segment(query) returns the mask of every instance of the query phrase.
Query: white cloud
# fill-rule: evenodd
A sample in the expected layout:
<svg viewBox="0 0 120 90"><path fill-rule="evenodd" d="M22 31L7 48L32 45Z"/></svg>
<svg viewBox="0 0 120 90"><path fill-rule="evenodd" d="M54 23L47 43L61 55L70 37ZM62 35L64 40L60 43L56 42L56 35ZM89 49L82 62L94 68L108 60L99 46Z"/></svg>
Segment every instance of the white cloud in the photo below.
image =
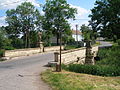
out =
<svg viewBox="0 0 120 90"><path fill-rule="evenodd" d="M71 20L69 20L69 22L71 26L72 29L76 29L76 23L79 27L78 29L80 29L80 27L82 24L88 25L89 24L88 21L89 20L88 16L90 13L90 11L86 9L79 6L76 6L71 4L69 5L73 8L76 8L77 10L77 14L75 16L76 21L75 19L75 21Z"/></svg>
<svg viewBox="0 0 120 90"><path fill-rule="evenodd" d="M6 25L5 20L6 16L2 16L4 17L0 17L0 27L3 26L7 26L7 23Z"/></svg>
<svg viewBox="0 0 120 90"><path fill-rule="evenodd" d="M86 9L79 6L76 6L71 4L69 5L73 8L76 8L77 10L76 18L78 19L83 18L85 17L83 16L89 13L89 10Z"/></svg>
<svg viewBox="0 0 120 90"><path fill-rule="evenodd" d="M0 9L10 9L15 8L22 3L26 1L27 2L31 2L34 6L39 7L39 3L35 0L15 0L17 1L13 0L1 0L0 3Z"/></svg>

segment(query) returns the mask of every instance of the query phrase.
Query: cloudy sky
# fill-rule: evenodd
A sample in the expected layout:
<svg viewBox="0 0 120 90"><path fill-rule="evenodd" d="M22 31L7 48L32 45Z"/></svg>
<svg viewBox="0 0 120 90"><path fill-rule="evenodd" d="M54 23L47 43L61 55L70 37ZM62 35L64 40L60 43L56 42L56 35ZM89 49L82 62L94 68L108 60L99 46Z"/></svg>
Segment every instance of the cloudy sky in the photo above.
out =
<svg viewBox="0 0 120 90"><path fill-rule="evenodd" d="M96 0L67 0L67 1L71 6L72 7L76 8L78 12L77 16L76 14L76 19L78 20L72 21L74 20L70 20L69 23L70 23L72 28L75 29L75 25L78 24L79 26L79 27L83 24L88 24L88 20L89 20L88 16L90 13L90 8L91 10L94 6L94 4ZM45 4L45 1L47 0L0 0L0 26L7 25L5 22L6 14L5 15L6 10L15 8L22 3L26 1L30 2L35 6L38 8L39 8L39 4Z"/></svg>

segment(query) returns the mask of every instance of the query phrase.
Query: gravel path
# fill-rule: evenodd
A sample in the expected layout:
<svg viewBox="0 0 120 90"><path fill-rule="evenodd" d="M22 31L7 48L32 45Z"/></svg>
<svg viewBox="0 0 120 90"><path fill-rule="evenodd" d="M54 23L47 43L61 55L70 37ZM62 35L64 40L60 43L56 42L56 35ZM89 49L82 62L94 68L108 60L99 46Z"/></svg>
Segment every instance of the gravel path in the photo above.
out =
<svg viewBox="0 0 120 90"><path fill-rule="evenodd" d="M40 73L46 69L47 68L43 65L46 65L48 61L54 60L53 59L53 53L49 53L45 54L40 54L32 56L19 58L17 59L12 60L5 62L0 63L0 90L51 90L49 86L44 83L40 78Z"/></svg>

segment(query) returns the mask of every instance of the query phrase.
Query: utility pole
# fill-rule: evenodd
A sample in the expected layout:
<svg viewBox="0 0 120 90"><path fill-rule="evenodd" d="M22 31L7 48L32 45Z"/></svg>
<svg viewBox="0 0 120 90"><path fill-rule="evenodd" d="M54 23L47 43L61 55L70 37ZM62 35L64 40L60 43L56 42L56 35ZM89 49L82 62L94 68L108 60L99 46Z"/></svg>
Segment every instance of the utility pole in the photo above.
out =
<svg viewBox="0 0 120 90"><path fill-rule="evenodd" d="M76 35L77 47L78 45L78 25L76 23Z"/></svg>

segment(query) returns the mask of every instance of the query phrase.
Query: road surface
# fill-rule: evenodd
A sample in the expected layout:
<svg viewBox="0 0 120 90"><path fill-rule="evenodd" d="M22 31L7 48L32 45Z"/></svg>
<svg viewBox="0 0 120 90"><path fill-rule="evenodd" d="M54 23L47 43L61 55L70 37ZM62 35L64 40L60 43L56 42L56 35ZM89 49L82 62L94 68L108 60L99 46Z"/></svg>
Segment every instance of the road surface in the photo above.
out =
<svg viewBox="0 0 120 90"><path fill-rule="evenodd" d="M109 47L111 47L113 45L109 42L103 41L99 41L101 45L99 45L100 48Z"/></svg>
<svg viewBox="0 0 120 90"><path fill-rule="evenodd" d="M46 69L47 68L43 65L46 65L48 62L53 60L53 53L45 53L47 54L43 53L45 54L39 54L32 56L27 57L23 57L19 58L4 62L0 62L0 90L50 90L50 87L43 82L40 78L40 73Z"/></svg>

